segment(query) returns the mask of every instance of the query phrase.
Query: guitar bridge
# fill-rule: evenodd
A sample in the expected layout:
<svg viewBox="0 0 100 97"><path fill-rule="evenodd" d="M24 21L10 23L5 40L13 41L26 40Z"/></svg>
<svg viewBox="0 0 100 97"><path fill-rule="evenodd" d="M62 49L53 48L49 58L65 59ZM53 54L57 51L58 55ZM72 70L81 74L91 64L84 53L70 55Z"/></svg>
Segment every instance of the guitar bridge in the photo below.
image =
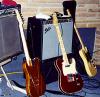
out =
<svg viewBox="0 0 100 97"><path fill-rule="evenodd" d="M68 82L70 82L74 81L74 77L73 74L68 74L67 78L68 80Z"/></svg>

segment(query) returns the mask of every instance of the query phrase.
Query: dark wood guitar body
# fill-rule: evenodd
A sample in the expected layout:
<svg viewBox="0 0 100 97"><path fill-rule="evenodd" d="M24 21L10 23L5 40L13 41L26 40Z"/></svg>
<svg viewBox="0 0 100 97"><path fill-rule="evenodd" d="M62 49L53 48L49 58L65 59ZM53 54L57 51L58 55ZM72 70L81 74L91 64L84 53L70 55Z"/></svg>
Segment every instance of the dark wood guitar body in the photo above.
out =
<svg viewBox="0 0 100 97"><path fill-rule="evenodd" d="M30 97L38 97L44 94L46 87L43 77L40 70L40 60L38 58L34 58L32 61L32 64L30 61L30 66L27 65L27 62L24 62L23 65L23 70L25 74L26 80L26 89L27 93L29 96Z"/></svg>
<svg viewBox="0 0 100 97"><path fill-rule="evenodd" d="M73 74L64 76L63 73L62 68L62 64L63 60L59 58L59 59L56 60L55 66L58 72L58 78L60 90L64 93L71 93L76 92L81 90L83 86L83 81L80 75L78 74Z"/></svg>

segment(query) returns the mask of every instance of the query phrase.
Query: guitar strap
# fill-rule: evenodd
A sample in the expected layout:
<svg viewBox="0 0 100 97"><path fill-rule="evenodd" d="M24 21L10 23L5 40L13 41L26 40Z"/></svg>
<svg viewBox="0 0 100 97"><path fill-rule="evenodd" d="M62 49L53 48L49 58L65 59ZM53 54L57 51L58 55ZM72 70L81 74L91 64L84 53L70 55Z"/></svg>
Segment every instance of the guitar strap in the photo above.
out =
<svg viewBox="0 0 100 97"><path fill-rule="evenodd" d="M18 87L24 89L27 87L20 84L14 80L10 80Z"/></svg>

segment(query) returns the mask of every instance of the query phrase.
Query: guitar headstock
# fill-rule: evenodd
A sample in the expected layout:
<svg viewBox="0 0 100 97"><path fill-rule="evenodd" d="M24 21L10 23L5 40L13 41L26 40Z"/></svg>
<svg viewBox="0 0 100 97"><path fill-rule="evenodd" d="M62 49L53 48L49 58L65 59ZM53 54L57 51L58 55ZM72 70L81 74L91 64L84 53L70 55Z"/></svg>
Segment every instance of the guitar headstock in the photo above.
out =
<svg viewBox="0 0 100 97"><path fill-rule="evenodd" d="M19 21L19 25L22 25L23 23L22 19L18 10L19 9L14 9L15 11L15 13L17 17L18 23Z"/></svg>
<svg viewBox="0 0 100 97"><path fill-rule="evenodd" d="M55 13L52 15L53 19L53 23L55 26L58 25L58 21L57 14Z"/></svg>

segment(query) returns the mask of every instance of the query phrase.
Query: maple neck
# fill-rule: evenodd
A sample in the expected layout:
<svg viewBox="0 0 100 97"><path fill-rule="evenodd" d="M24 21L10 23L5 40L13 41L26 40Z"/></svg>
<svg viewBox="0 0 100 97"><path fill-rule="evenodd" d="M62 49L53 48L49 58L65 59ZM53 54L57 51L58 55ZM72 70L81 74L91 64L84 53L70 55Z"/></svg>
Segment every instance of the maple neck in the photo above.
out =
<svg viewBox="0 0 100 97"><path fill-rule="evenodd" d="M64 46L63 39L61 35L60 29L57 21L55 22L57 23L54 23L56 30L57 36L59 41L62 54L63 58L63 61L67 63L69 63L67 54L66 53L65 47ZM55 21L56 18L57 20L56 14L53 15L53 20Z"/></svg>
<svg viewBox="0 0 100 97"><path fill-rule="evenodd" d="M27 64L30 65L31 58L30 58L27 45L25 37L23 28L23 24L20 14L16 8L15 11L19 25L19 28L22 41L24 51L26 59Z"/></svg>
<svg viewBox="0 0 100 97"><path fill-rule="evenodd" d="M21 35L23 46L24 51L27 63L29 66L30 62L28 62L32 59L30 58L27 46L26 41L24 34L23 28L21 24L20 27L19 25Z"/></svg>
<svg viewBox="0 0 100 97"><path fill-rule="evenodd" d="M83 50L84 48L85 50L85 47L81 37L79 33L75 23L74 24L74 28L79 40ZM69 10L68 9L66 10L69 16L71 16L71 14Z"/></svg>
<svg viewBox="0 0 100 97"><path fill-rule="evenodd" d="M78 31L78 29L77 29L75 24L74 23L74 28L79 40L83 50L84 48L85 50L85 47L81 37Z"/></svg>

